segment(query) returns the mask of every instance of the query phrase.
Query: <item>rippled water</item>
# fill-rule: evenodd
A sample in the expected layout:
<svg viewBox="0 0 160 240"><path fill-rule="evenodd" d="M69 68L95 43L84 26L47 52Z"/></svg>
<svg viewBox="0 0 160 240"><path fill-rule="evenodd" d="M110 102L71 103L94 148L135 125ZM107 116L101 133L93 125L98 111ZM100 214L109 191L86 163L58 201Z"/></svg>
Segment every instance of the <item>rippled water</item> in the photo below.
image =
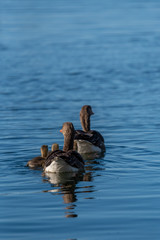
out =
<svg viewBox="0 0 160 240"><path fill-rule="evenodd" d="M0 168L0 226L0 239L6 240L55 239L75 239L79 240L100 239L159 239L160 231L160 137L160 106L159 102L160 82L160 2L156 0L147 0L133 1L127 0L59 1L6 0L0 3L0 73ZM40 146L47 143L50 147L53 142L59 142L63 147L63 137L59 132L63 122L72 121L76 128L80 128L79 112L83 104L90 104L95 114L92 118L91 128L101 132L105 139L107 151L103 159L86 160L86 173L81 175L67 174L56 174L46 175L40 170L31 170L25 166L28 160L40 154Z"/></svg>

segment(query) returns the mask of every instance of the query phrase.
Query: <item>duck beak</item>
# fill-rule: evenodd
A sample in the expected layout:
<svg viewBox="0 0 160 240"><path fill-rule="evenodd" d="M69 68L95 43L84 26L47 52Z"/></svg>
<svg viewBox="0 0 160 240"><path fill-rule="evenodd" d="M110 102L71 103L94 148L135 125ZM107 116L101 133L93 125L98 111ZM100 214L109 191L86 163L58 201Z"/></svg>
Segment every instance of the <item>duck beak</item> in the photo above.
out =
<svg viewBox="0 0 160 240"><path fill-rule="evenodd" d="M60 131L62 134L62 129Z"/></svg>

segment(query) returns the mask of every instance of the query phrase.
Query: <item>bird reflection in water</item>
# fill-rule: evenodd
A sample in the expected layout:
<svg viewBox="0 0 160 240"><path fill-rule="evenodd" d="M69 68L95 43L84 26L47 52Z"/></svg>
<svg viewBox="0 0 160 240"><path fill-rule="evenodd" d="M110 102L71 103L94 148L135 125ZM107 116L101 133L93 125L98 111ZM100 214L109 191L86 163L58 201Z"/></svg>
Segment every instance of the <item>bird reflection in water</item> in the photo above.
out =
<svg viewBox="0 0 160 240"><path fill-rule="evenodd" d="M91 160L100 159L104 157L105 153L105 152L98 153L96 152L94 153L81 153L81 157L82 156L84 160Z"/></svg>
<svg viewBox="0 0 160 240"><path fill-rule="evenodd" d="M67 218L71 218L78 217L78 216L74 211L74 210L76 207L76 206L75 202L77 201L77 197L75 192L76 188L76 184L80 181L83 181L83 173L46 173L43 175L47 178L45 179L50 182L53 189L46 191L55 195L56 194L60 194L62 195L65 206L65 215Z"/></svg>
<svg viewBox="0 0 160 240"><path fill-rule="evenodd" d="M77 187L77 184L81 181L92 181L91 173L89 172L87 173L45 173L43 176L45 177L44 181L48 181L50 182L53 189L51 189L43 192L49 192L55 195L58 194L62 195L63 201L65 205L65 217L70 218L74 218L79 216L75 213L77 198L77 194L83 192L81 193L88 192L93 192L93 186L91 186ZM86 190L87 187L87 192Z"/></svg>
<svg viewBox="0 0 160 240"><path fill-rule="evenodd" d="M105 153L103 152L101 153L89 153L81 154L81 155L85 161L85 169L86 171L90 171L92 174L90 175L94 174L92 173L99 170L102 171L100 170L105 170L103 158Z"/></svg>
<svg viewBox="0 0 160 240"><path fill-rule="evenodd" d="M102 162L96 159L95 160L95 156L89 155L83 156L85 160L85 158L89 159L85 161L85 168L86 172L84 173L44 173L43 176L43 181L47 181L51 183L52 189L44 191L45 192L49 192L55 195L58 194L62 195L63 201L65 205L65 217L70 218L74 218L79 216L75 213L75 210L77 206L76 201L77 203L77 197L79 193L87 193L91 193L95 191L94 186L93 184L87 184L87 182L93 182L93 173L94 173L98 170L102 170ZM76 185L80 182L86 182L85 186L78 186ZM93 199L93 197L87 195L84 199Z"/></svg>

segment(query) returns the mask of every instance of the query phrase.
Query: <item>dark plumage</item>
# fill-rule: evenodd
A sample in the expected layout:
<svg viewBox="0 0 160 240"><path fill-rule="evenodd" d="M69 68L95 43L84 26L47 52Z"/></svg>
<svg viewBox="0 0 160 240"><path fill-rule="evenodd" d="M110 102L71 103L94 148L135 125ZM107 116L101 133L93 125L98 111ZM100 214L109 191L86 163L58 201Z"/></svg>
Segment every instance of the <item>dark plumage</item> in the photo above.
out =
<svg viewBox="0 0 160 240"><path fill-rule="evenodd" d="M48 156L45 162L45 165L46 167L49 166L55 157L60 157L62 159L68 164L73 167L77 168L81 168L84 163L83 159L80 154L79 155L76 151L70 150L66 152L62 150L57 150L55 151Z"/></svg>
<svg viewBox="0 0 160 240"><path fill-rule="evenodd" d="M91 130L87 132L81 131L83 130L76 130L75 135L75 140L83 140L87 141L100 148L105 150L104 143L104 139L102 135L97 131L93 130Z"/></svg>
<svg viewBox="0 0 160 240"><path fill-rule="evenodd" d="M77 143L80 145L82 140L83 142L83 148L84 150L84 141L88 142L99 148L100 148L101 151L105 151L104 139L102 135L97 131L93 130L90 129L90 116L94 114L90 105L84 105L81 110L80 113L80 119L82 127L83 130L77 130L75 131L75 135L74 139L79 142ZM86 149L85 148L84 152L87 152L87 146ZM91 151L91 148L88 148L88 151ZM81 151L78 149L76 150L79 152Z"/></svg>
<svg viewBox="0 0 160 240"><path fill-rule="evenodd" d="M67 122L63 124L62 130L59 130L63 133L64 137L64 143L63 150L57 150L50 153L47 157L45 161L45 171L52 172L65 171L67 172L77 170L84 170L84 163L83 159L80 154L75 151L73 151L73 143L75 131L72 123L68 122Z"/></svg>

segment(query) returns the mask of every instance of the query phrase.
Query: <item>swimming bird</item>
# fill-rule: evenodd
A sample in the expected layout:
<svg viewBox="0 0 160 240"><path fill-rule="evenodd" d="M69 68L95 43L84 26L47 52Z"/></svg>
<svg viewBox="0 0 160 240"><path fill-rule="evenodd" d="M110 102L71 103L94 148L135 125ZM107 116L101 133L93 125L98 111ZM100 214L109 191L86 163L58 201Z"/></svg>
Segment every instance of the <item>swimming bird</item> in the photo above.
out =
<svg viewBox="0 0 160 240"><path fill-rule="evenodd" d="M80 115L80 119L82 127L83 130L77 130L75 131L74 144L74 149L81 154L86 153L100 153L105 152L105 148L104 139L102 135L97 131L93 130L90 129L90 116L94 114L90 105L85 105L81 108Z"/></svg>
<svg viewBox="0 0 160 240"><path fill-rule="evenodd" d="M32 167L30 168L42 167L44 163L48 153L48 146L46 145L42 145L41 148L41 156L34 157L33 159L28 161L27 166Z"/></svg>
<svg viewBox="0 0 160 240"><path fill-rule="evenodd" d="M53 145L52 143L51 150L52 151L59 150L59 144L55 143Z"/></svg>
<svg viewBox="0 0 160 240"><path fill-rule="evenodd" d="M63 150L56 150L50 153L47 157L45 161L44 170L46 172L73 172L84 171L84 161L80 154L75 151L73 151L73 145L75 130L73 124L70 122L65 122L63 125L62 129L60 131L64 136L64 143Z"/></svg>
<svg viewBox="0 0 160 240"><path fill-rule="evenodd" d="M47 156L51 154L53 151L58 150L59 150L59 144L55 143L53 143L51 147L51 151L48 151L48 152Z"/></svg>

